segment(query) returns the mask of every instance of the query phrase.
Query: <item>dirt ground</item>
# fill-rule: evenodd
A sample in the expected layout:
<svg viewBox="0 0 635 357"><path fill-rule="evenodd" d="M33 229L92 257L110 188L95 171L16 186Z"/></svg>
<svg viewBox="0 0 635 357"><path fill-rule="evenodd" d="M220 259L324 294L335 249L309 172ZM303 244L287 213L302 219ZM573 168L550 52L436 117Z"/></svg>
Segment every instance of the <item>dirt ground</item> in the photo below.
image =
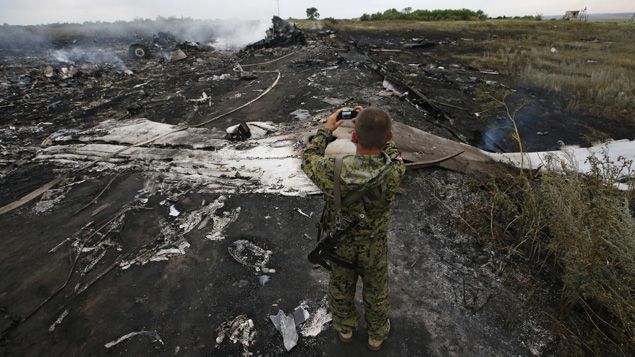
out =
<svg viewBox="0 0 635 357"><path fill-rule="evenodd" d="M2 356L123 355L240 355L355 356L368 355L363 322L350 345L342 345L327 324L319 324L317 337L300 336L297 346L288 353L268 316L274 303L287 312L304 302L312 316L325 304L327 273L308 264L306 256L312 248L322 201L319 196L290 196L241 192L227 194L220 209L209 214L214 223L236 214L214 240L206 236L210 227L179 233L183 217L220 198L221 193L205 191L192 182L169 183L141 169L89 171L74 175L56 195L39 199L0 217L0 275L0 328L4 331L0 345ZM346 104L376 105L388 111L396 120L442 136L479 145L487 124L469 119L465 111L443 110L414 96L396 96L383 87L384 75L414 79L402 68L422 59L420 50L402 51L397 57L371 50L404 41L391 34L322 33L312 30L306 46L234 54L200 51L179 62L125 60L133 76L111 67L88 70L66 80L42 75L50 60L42 56L2 58L0 139L3 153L0 169L0 206L8 204L76 165L44 162L35 156L52 133L89 128L107 119L146 118L155 122L195 125L246 102L271 85L276 73L256 73L256 79L240 80L233 70L236 63L258 63L289 55L282 60L255 67L261 70L281 70L281 81L269 94L246 108L205 126L223 128L246 120L292 124L298 121L291 113L302 108L312 115L335 108L323 99L336 98ZM477 241L461 222L463 208L480 200L479 194L471 191L465 175L436 168L408 171L393 209L394 218L390 233L391 336L378 356L461 356L556 355L559 350L558 332L548 316L557 314L556 289L532 274L530 265L508 259ZM426 93L447 91L443 98L475 111L458 78L481 83L492 76L476 70L459 68L448 75L422 71L411 84ZM228 253L228 248L242 238L272 252L268 274L238 263ZM218 327L242 314L252 320L255 333L248 347L226 340L217 344ZM106 344L133 331L148 331L161 337L138 335L106 349ZM159 261L145 259L163 248L179 250L183 242L190 244L180 253L172 251ZM105 48L125 57L123 45ZM74 273L58 294L53 294L66 280L70 269ZM454 68L437 58L436 67ZM444 51L445 45L436 45L427 51ZM205 92L209 100L192 102ZM213 79L226 73L232 78ZM53 295L37 312L37 306ZM263 274L271 279L262 285ZM503 139L497 146L509 147ZM537 139L534 148L544 148ZM180 213L171 216L171 207Z"/></svg>

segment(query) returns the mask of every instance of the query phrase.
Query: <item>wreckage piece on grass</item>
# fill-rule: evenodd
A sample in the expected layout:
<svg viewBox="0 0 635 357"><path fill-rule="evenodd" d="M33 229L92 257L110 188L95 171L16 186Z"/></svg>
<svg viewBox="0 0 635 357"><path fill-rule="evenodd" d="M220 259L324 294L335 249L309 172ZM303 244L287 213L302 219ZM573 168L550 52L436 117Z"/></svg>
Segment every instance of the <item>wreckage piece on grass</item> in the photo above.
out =
<svg viewBox="0 0 635 357"><path fill-rule="evenodd" d="M272 27L268 30L264 39L246 46L245 50L255 50L263 48L280 47L295 45L306 45L306 40L303 32L294 24L293 25L277 16L272 17Z"/></svg>
<svg viewBox="0 0 635 357"><path fill-rule="evenodd" d="M247 240L236 240L228 246L228 252L237 262L248 267L254 268L257 272L270 273L275 273L275 269L270 269L266 267L273 252L266 250Z"/></svg>
<svg viewBox="0 0 635 357"><path fill-rule="evenodd" d="M560 150L554 151L537 152L515 153L487 153L489 157L499 162L513 165L513 166L530 170L553 170L557 171L568 170L577 171L586 174L592 173L593 167L593 161L602 163L607 160L612 163L620 163L635 162L635 140L631 140L623 139L597 144L591 147L585 148L573 145L571 146L562 146ZM624 181L620 183L616 183L615 187L622 190L629 190L628 180L635 178L635 171L629 170L623 170L616 179Z"/></svg>

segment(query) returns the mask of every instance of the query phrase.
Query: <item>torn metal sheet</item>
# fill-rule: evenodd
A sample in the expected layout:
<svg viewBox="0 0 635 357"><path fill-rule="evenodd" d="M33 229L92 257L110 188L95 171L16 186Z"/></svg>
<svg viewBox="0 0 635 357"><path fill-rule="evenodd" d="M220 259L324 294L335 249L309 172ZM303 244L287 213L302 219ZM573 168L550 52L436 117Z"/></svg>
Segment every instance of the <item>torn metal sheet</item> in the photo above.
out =
<svg viewBox="0 0 635 357"><path fill-rule="evenodd" d="M487 153L488 156L497 161L532 170L543 169L547 169L559 171L565 168L568 170L574 170L583 173L591 173L592 167L589 157L593 157L600 162L605 162L605 157L611 162L630 161L635 162L635 140L631 140L623 139L595 145L588 148L582 148L578 146L563 146L560 150L555 151L520 153ZM628 172L624 170L620 179L627 180L629 173L631 178L635 176L635 171ZM628 184L617 184L619 189L628 189Z"/></svg>
<svg viewBox="0 0 635 357"><path fill-rule="evenodd" d="M147 336L152 338L153 342L157 342L164 346L163 341L157 332L158 331L148 331L142 330L144 331L137 331L126 334L115 340L108 342L103 346L108 349L115 346L124 341L136 336Z"/></svg>
<svg viewBox="0 0 635 357"><path fill-rule="evenodd" d="M192 128L168 135L175 126L138 119L101 124L90 130L73 134L64 132L52 136L55 145L41 150L35 160L53 162L73 168L85 162L100 159L105 160L94 165L93 170L122 170L132 167L160 176L162 184L188 183L197 186L203 192L232 193L236 192L273 193L292 196L320 193L301 170L302 148L301 142L305 141L329 113L322 113L309 121L287 125L254 122L248 124L253 131L253 137L241 142L231 142L222 138L225 132L219 130ZM464 151L460 156L440 165L461 171L490 169L486 164L493 161L478 149L451 141L399 123L394 123L395 139L406 160L415 161L438 158ZM339 138L326 149L331 155L336 145L342 146L334 152L340 155L354 152L355 146L350 140L351 124L346 128L341 126L335 133ZM116 157L110 157L130 144L149 139L158 135L166 135L149 146L132 147Z"/></svg>
<svg viewBox="0 0 635 357"><path fill-rule="evenodd" d="M294 314L286 315L282 309L279 309L276 315L269 315L270 319L276 328L281 334L283 338L283 343L287 352L294 348L297 344L298 338L294 316Z"/></svg>
<svg viewBox="0 0 635 357"><path fill-rule="evenodd" d="M308 119L311 116L309 111L305 109L298 109L294 111L290 113L289 113L293 118L300 121Z"/></svg>
<svg viewBox="0 0 635 357"><path fill-rule="evenodd" d="M200 186L201 191L227 193L241 192L274 193L293 196L320 192L300 170L302 151L297 144L300 131L267 123L248 123L254 130L254 137L242 142L231 142L224 139L225 131L199 128L185 130L167 135L174 127L166 124L156 123L143 119L136 119L131 121L109 122L82 133L54 135L54 145L40 151L36 160L54 162L72 169L94 160L103 160L95 165L92 170L113 170L117 171L134 168L157 174L169 183L187 183ZM166 135L149 146L132 147L115 157L111 155L131 145L161 135Z"/></svg>
<svg viewBox="0 0 635 357"><path fill-rule="evenodd" d="M295 308L293 312L294 320L296 325L300 325L309 319L310 315L310 313L305 309L306 305L305 304L301 304L301 305Z"/></svg>
<svg viewBox="0 0 635 357"><path fill-rule="evenodd" d="M230 193L240 192L280 194L290 196L301 196L320 192L301 170L303 147L329 113L321 113L310 120L286 125L257 122L247 123L254 136L244 141L234 143L224 139L225 131L218 129L193 128L171 133L175 126L142 119L107 121L90 130L72 133L63 131L51 136L54 145L40 150L34 160L53 162L72 169L91 161L101 159L92 169L120 171L129 168L141 169L150 174L160 176L162 185L187 184L198 187L201 192ZM407 162L430 162L444 158L450 158L437 164L445 168L466 173L479 172L496 176L500 167L497 162L519 163L519 154L493 154L468 145L440 137L398 122L393 122L394 140ZM327 155L334 157L354 153L355 145L349 140L353 129L352 123L346 123L333 132L337 139L327 147ZM607 144L612 158L620 155L633 159L633 141L622 140ZM573 155L581 170L587 155L596 149L576 149ZM129 145L153 138L159 135L166 135L147 146L129 147ZM532 162L544 161L545 152L526 155L536 158ZM127 147L126 151L115 157L110 156Z"/></svg>
<svg viewBox="0 0 635 357"><path fill-rule="evenodd" d="M340 98L326 97L322 99L322 101L328 104L332 105L336 107L340 106L349 101L352 98Z"/></svg>
<svg viewBox="0 0 635 357"><path fill-rule="evenodd" d="M88 143L97 141L103 143L131 145L161 137L151 144L158 146L167 146L197 149L211 149L226 145L225 131L215 128L190 128L180 131L174 131L183 127L164 123L155 122L142 118L121 120L107 120L90 129L84 130L73 130L63 129L54 133L49 137L54 146L71 142Z"/></svg>

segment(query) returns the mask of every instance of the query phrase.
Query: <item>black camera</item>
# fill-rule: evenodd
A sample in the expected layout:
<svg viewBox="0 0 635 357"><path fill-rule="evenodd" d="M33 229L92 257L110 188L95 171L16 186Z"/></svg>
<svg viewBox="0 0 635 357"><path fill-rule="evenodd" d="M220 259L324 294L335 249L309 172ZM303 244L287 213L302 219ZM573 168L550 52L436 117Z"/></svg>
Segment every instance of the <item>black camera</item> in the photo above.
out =
<svg viewBox="0 0 635 357"><path fill-rule="evenodd" d="M343 110L338 114L337 118L338 122L340 120L349 120L354 118L358 115L358 111L352 110Z"/></svg>

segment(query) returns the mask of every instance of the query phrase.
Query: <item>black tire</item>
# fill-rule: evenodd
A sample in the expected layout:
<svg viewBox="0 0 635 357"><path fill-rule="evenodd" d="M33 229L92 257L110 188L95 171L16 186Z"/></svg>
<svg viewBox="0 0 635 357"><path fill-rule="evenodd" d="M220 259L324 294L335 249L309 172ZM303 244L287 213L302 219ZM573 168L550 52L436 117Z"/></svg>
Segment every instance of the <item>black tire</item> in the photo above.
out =
<svg viewBox="0 0 635 357"><path fill-rule="evenodd" d="M140 44L132 44L129 48L128 54L131 59L146 59L150 57L150 51L148 47L144 45Z"/></svg>

